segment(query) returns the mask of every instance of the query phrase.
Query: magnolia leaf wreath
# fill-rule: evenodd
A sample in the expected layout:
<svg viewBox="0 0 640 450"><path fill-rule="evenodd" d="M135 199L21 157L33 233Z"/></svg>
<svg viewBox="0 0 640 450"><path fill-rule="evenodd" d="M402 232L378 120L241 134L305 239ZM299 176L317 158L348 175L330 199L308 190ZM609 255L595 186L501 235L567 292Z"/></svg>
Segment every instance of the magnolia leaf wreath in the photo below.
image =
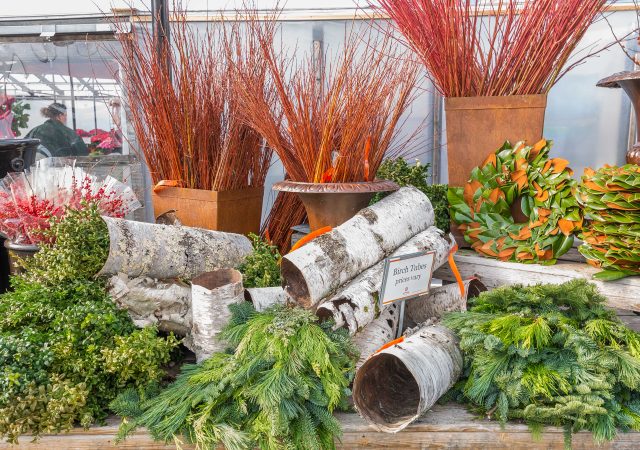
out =
<svg viewBox="0 0 640 450"><path fill-rule="evenodd" d="M576 181L571 178L573 172L568 166L568 161L560 158L548 159L552 141L541 140L532 147L519 142L513 147L508 141L471 172L471 178L464 188L450 188L448 194L452 218L466 239L478 253L505 261L515 261L529 263L552 264L573 246L573 233L582 227L583 217L575 195ZM517 210L518 202L524 216L529 219L523 223L516 223L512 214L512 207Z"/></svg>
<svg viewBox="0 0 640 450"><path fill-rule="evenodd" d="M605 270L596 274L594 278L604 280L613 280L627 276L640 274L640 167L636 165L626 165L621 167L606 166L596 171L587 168L578 187L577 201L583 206L585 216L588 220L580 236L584 243L578 250L587 258L588 264Z"/></svg>

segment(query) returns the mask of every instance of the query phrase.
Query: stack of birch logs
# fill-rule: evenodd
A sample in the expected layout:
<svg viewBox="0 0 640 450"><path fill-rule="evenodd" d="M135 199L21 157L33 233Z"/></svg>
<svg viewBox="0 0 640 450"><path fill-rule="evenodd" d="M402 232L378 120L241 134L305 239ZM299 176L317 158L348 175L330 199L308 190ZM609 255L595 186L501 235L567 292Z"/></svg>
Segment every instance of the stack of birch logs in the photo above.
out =
<svg viewBox="0 0 640 450"><path fill-rule="evenodd" d="M399 307L394 304L379 310L379 294L383 279L385 258L425 251L435 253L434 270L446 263L455 245L454 238L434 227L434 211L429 199L416 188L405 187L375 204L362 210L350 220L282 258L281 270L286 292L296 304L315 310L320 318L335 320L335 326L348 329L361 353L354 385L354 403L361 415L380 431L395 432L401 430L426 411L456 382L462 371L462 357L454 335L435 321L446 311L466 309L467 293L477 291L477 281L466 281L464 291L456 284L433 290L426 296L408 301L407 320L418 327L400 343L378 350L396 337L399 321Z"/></svg>
<svg viewBox="0 0 640 450"><path fill-rule="evenodd" d="M434 270L446 263L455 245L454 238L434 227L434 211L429 199L416 188L404 187L375 204L363 209L350 220L283 257L281 265L284 287L242 289L242 276L235 269L252 250L249 239L239 235L178 226L150 224L105 218L109 230L110 250L108 260L99 275L110 276L110 292L117 303L127 309L138 325L156 324L162 329L186 336L199 361L224 347L214 337L229 320L228 304L250 300L259 311L275 304L293 303L316 312L321 319L335 321L335 327L348 329L361 353L354 385L354 402L361 415L379 430L393 432L401 430L427 410L455 383L462 370L462 356L452 333L436 323L445 311L466 309L466 296L478 290L478 283L474 281L440 287L420 298L407 301L406 322L415 328L405 333L402 343L387 345L398 333L400 308L395 304L379 309L379 294L383 280L385 258L426 251L434 253Z"/></svg>

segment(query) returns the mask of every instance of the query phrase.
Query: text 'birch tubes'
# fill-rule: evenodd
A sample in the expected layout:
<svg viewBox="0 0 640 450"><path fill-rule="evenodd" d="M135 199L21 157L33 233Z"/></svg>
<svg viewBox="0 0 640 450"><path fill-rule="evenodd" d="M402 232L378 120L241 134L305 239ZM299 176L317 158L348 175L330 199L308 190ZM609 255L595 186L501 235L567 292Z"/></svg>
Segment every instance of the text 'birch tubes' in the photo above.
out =
<svg viewBox="0 0 640 450"><path fill-rule="evenodd" d="M318 237L307 244L283 257L281 264L281 271L287 293L300 305L306 308L312 308L342 285L393 252L408 239L425 230L434 223L434 213L433 208L427 196L414 187L404 187L380 201L360 211L351 219L329 232Z"/></svg>
<svg viewBox="0 0 640 450"><path fill-rule="evenodd" d="M464 281L465 290L462 296L459 285L456 283L446 285L432 289L428 294L412 299L406 301L405 315L404 328L411 328L423 323L428 320L437 319L441 319L445 313L455 311L467 311L467 299L476 297L482 292L487 290L485 286L477 279L474 278Z"/></svg>
<svg viewBox="0 0 640 450"><path fill-rule="evenodd" d="M157 325L160 330L174 333L179 336L186 336L191 333L192 324L191 301L191 287L185 283L177 280L166 280L160 281L144 277L129 279L124 273L110 278L107 285L110 296L119 307L126 310L136 326L141 327L152 325Z"/></svg>
<svg viewBox="0 0 640 450"><path fill-rule="evenodd" d="M384 274L384 261L381 261L363 272L340 289L333 297L319 305L316 312L321 319L334 319L337 328L346 327L352 335L360 331L375 318L379 300L379 296ZM413 237L394 252L391 256L397 256L426 251L435 251L434 270L446 263L449 255L455 245L455 241L452 235L447 234L435 227L431 226L426 230Z"/></svg>
<svg viewBox="0 0 640 450"><path fill-rule="evenodd" d="M203 361L216 352L224 351L226 345L217 339L217 335L228 323L231 317L229 305L244 302L244 292L241 273L233 269L220 269L202 274L192 280L192 334L194 349L198 363Z"/></svg>
<svg viewBox="0 0 640 450"><path fill-rule="evenodd" d="M188 227L153 224L106 217L103 218L108 228L110 243L109 254L106 262L99 274L111 276L123 273L133 278L142 276L157 279L172 279L176 278L189 279L205 272L220 268L237 267L252 250L251 242L243 235Z"/></svg>
<svg viewBox="0 0 640 450"><path fill-rule="evenodd" d="M360 354L359 359L356 364L356 370L376 351L384 345L394 339L397 333L399 322L399 305L395 303L386 307L378 317L367 325L364 330L356 334L353 338L353 342Z"/></svg>
<svg viewBox="0 0 640 450"><path fill-rule="evenodd" d="M454 334L445 327L438 325L425 325L402 342L385 349L372 356L357 370L353 388L353 401L360 415L371 425L379 431L388 432L397 432L402 430L433 406L437 400L453 386L462 372L463 359Z"/></svg>
<svg viewBox="0 0 640 450"><path fill-rule="evenodd" d="M288 294L284 290L282 287L267 287L263 288L249 288L245 289L245 300L251 302L256 310L256 311L261 312L274 305L284 305L292 301Z"/></svg>

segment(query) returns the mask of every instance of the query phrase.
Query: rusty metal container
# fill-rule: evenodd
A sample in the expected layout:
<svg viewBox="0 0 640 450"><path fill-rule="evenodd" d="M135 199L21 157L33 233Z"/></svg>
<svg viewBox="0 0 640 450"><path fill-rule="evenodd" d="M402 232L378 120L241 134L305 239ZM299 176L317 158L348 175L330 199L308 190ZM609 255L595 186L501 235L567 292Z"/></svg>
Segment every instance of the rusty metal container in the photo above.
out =
<svg viewBox="0 0 640 450"><path fill-rule="evenodd" d="M507 140L514 142L524 140L531 144L540 140L543 136L544 119L547 100L546 95L528 95L524 96L464 97L445 98L449 186L462 186L468 181L471 171L485 160L488 154L498 149Z"/></svg>
<svg viewBox="0 0 640 450"><path fill-rule="evenodd" d="M259 233L261 217L264 187L259 187L225 191L214 191L172 187L165 187L152 194L155 218L173 210L175 215L182 225L241 234Z"/></svg>
<svg viewBox="0 0 640 450"><path fill-rule="evenodd" d="M326 226L336 227L350 219L360 210L368 206L375 193L380 192L394 191L400 188L396 183L385 180L377 180L369 182L335 183L315 183L297 182L287 180L274 184L273 189L279 191L297 193L305 206L311 232Z"/></svg>
<svg viewBox="0 0 640 450"><path fill-rule="evenodd" d="M39 246L32 244L19 244L6 240L4 243L4 247L8 251L9 257L9 264L10 274L15 276L25 272L19 263L19 260L26 260L31 258L40 250Z"/></svg>

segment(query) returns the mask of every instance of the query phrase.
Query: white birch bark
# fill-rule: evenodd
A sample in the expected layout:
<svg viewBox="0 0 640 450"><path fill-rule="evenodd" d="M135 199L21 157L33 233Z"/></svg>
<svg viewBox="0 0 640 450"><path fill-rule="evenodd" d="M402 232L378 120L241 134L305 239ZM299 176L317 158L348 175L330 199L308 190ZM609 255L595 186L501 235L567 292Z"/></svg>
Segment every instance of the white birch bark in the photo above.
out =
<svg viewBox="0 0 640 450"><path fill-rule="evenodd" d="M459 285L454 283L435 288L425 295L406 301L404 327L409 328L414 327L428 320L441 319L445 313L455 311L466 311L467 307L467 300L476 296L480 293L486 291L486 287L478 280L474 278L463 281L465 286L464 295L461 295Z"/></svg>
<svg viewBox="0 0 640 450"><path fill-rule="evenodd" d="M152 325L157 325L160 330L174 333L179 336L186 336L191 333L192 323L191 300L191 287L182 281L161 281L142 277L130 279L123 273L110 278L108 282L108 292L117 305L128 312L136 326L141 327Z"/></svg>
<svg viewBox="0 0 640 450"><path fill-rule="evenodd" d="M332 297L318 306L317 311L318 316L323 319L334 319L337 328L344 327L348 328L351 336L364 328L375 318L379 300L379 293L382 284L384 272L384 260L376 264L359 275L344 286ZM445 264L451 251L455 245L455 241L452 235L448 235L437 228L432 226L412 238L396 250L391 256L397 256L424 251L435 251L434 270Z"/></svg>
<svg viewBox="0 0 640 450"><path fill-rule="evenodd" d="M360 353L359 359L356 364L356 369L360 368L366 360L385 344L393 340L397 334L399 319L399 309L398 304L393 304L386 307L378 317L367 325L364 330L355 335L353 339L353 343L358 349Z"/></svg>
<svg viewBox="0 0 640 450"><path fill-rule="evenodd" d="M261 312L270 307L276 305L284 305L292 301L288 294L284 290L282 287L268 287L264 288L249 288L245 289L245 300L252 302L256 311Z"/></svg>
<svg viewBox="0 0 640 450"><path fill-rule="evenodd" d="M251 241L243 235L179 226L160 225L113 218L103 217L108 227L110 242L109 256L99 275L111 276L124 273L133 278L142 276L157 279L172 279L176 278L189 279L205 272L220 268L235 267L252 251Z"/></svg>
<svg viewBox="0 0 640 450"><path fill-rule="evenodd" d="M202 274L192 280L192 334L194 349L198 363L204 360L214 353L225 349L225 343L218 340L217 335L228 323L231 317L231 313L228 306L235 303L241 303L245 301L241 274L235 269L220 269Z"/></svg>
<svg viewBox="0 0 640 450"><path fill-rule="evenodd" d="M369 358L357 371L353 387L353 401L360 415L378 431L389 432L399 432L414 421L434 405L436 401L450 389L459 377L462 371L463 358L454 334L444 326L428 324L424 326L400 343L383 350Z"/></svg>
<svg viewBox="0 0 640 450"><path fill-rule="evenodd" d="M350 220L283 257L281 267L282 274L286 291L298 304L306 308L312 308L342 285L392 253L407 240L434 224L434 215L433 208L427 196L414 187L404 187L379 202L360 211Z"/></svg>

